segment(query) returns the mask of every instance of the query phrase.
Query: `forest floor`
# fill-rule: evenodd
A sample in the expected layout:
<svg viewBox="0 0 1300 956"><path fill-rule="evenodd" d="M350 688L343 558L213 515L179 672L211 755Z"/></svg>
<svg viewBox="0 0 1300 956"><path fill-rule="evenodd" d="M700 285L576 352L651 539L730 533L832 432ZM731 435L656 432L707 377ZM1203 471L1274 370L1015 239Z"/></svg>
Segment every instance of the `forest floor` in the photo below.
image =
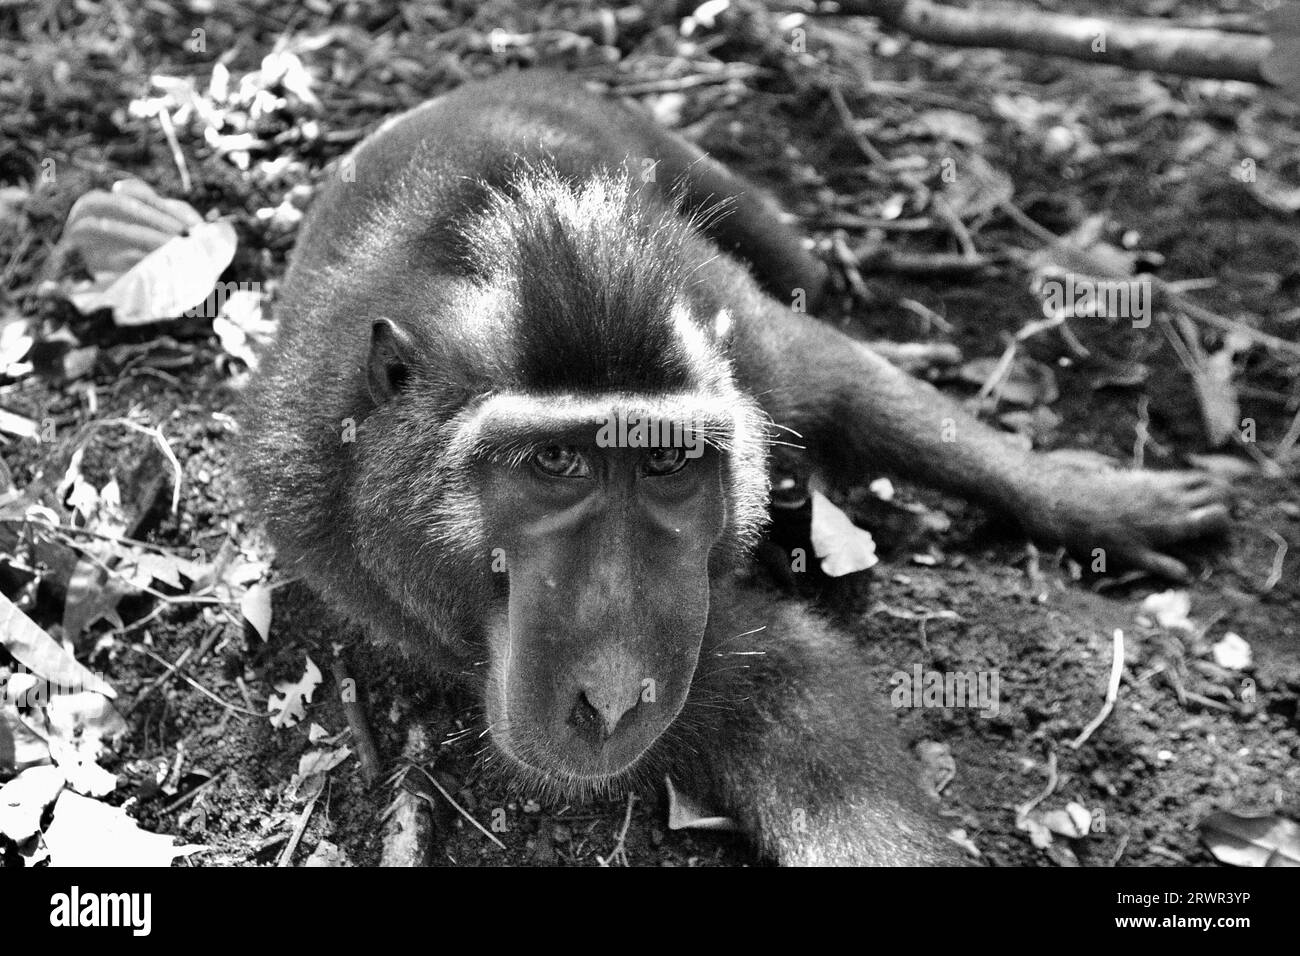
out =
<svg viewBox="0 0 1300 956"><path fill-rule="evenodd" d="M467 815L494 831L499 847L437 795L438 863L702 865L752 862L744 843L709 831L669 830L664 796L572 806L535 804L478 779L466 706L356 642L300 584L282 584L233 478L234 415L248 374L236 333L200 316L125 327L71 308L57 245L70 207L82 194L129 176L234 224L239 246L224 279L257 283L271 305L302 210L326 166L384 118L472 77L534 65L573 70L622 93L779 197L834 265L846 294L822 317L859 338L957 345L962 361L921 370L956 395L971 399L1014 334L1045 315L1031 278L1037 263L1064 255L1047 234L1172 283L1202 307L1294 344L1300 337L1300 108L1278 96L1242 84L1166 78L1002 52L946 50L884 33L870 20L777 15L752 2L729 4L714 21L593 4L200 2L82 3L0 7L0 330L0 408L20 421L0 436L0 591L114 687L127 727L98 760L118 781L102 802L124 808L143 828L206 847L188 865L264 865L327 858L376 863L392 781L364 782L355 756L295 782L303 758L350 744L333 665L338 652L358 681L386 772L408 758L426 769ZM878 538L885 559L869 573L800 589L857 641L884 681L897 670L998 672L1000 712L921 708L897 712L906 740L946 746L956 772L939 797L942 813L990 865L1212 865L1199 826L1215 811L1300 820L1300 467L1285 437L1300 408L1297 354L1254 339L1244 344L1217 383L1252 431L1203 463L1232 475L1238 494L1229 540L1193 554L1189 620L1139 620L1142 601L1171 587L1146 576L1093 575L1057 553L1039 552L971 506L903 485L896 499L953 520L874 525L864 493L839 502ZM1198 397L1163 317L1144 328L1082 315L1023 339L1012 381L981 414L1046 449L1081 448L1157 468L1182 467L1208 450ZM298 724L267 718L276 686L302 678L308 657L324 676ZM985 265L909 275L862 250L952 256L968 240ZM1103 707L1118 628L1127 660L1114 709L1078 748L1072 745ZM181 570L121 580L139 540ZM180 467L179 500L172 508L172 471L153 438L119 422L160 429ZM1246 11L1246 2L1178 4L1178 16ZM269 640L239 615L272 596ZM1097 11L1159 15L1173 4L1110 2ZM1199 344L1223 357L1224 332L1201 325ZM1066 836L1062 811L1086 812L1086 833ZM32 532L34 504L61 530L53 537ZM35 852L0 836L0 863ZM1230 632L1249 644L1251 661L1232 660ZM155 107L174 113L174 149ZM0 782L13 775L0 731ZM409 752L411 728L426 728L425 746Z"/></svg>

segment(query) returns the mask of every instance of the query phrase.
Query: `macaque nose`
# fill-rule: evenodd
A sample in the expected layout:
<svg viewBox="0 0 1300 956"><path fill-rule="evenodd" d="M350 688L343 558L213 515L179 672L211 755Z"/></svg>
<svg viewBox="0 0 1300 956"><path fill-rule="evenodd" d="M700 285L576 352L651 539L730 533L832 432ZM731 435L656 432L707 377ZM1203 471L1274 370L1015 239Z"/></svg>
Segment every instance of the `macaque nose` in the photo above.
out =
<svg viewBox="0 0 1300 956"><path fill-rule="evenodd" d="M616 688L581 688L569 716L569 724L590 741L600 745L611 738L625 718L629 716L639 703L639 694L629 700L618 694Z"/></svg>

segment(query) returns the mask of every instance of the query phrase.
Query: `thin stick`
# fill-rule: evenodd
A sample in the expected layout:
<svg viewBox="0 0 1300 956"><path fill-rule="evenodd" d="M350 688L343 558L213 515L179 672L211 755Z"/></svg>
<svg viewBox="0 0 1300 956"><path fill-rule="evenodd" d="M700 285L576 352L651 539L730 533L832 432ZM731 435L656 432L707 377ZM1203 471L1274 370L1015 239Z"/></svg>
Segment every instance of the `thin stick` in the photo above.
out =
<svg viewBox="0 0 1300 956"><path fill-rule="evenodd" d="M1042 791L1036 796L1016 808L1016 818L1017 822L1024 820L1035 807L1054 792L1058 784L1057 763L1057 757L1054 750L1048 754L1047 772L1048 779Z"/></svg>
<svg viewBox="0 0 1300 956"><path fill-rule="evenodd" d="M183 191L188 195L192 190L192 182L184 155L179 144L169 112L164 108L158 110L157 116L164 135L177 168L181 179Z"/></svg>
<svg viewBox="0 0 1300 956"><path fill-rule="evenodd" d="M223 769L214 774L210 779L177 798L161 810L163 815L171 814L220 782L225 777L227 770Z"/></svg>
<svg viewBox="0 0 1300 956"><path fill-rule="evenodd" d="M209 690L187 675L180 674L181 679L198 691L226 709L239 714L255 718L265 717L265 715L252 710L247 710L227 702ZM129 646L138 653L142 653L165 667L170 667L169 662L141 645L134 644Z"/></svg>
<svg viewBox="0 0 1300 956"><path fill-rule="evenodd" d="M378 750L373 737L367 715L358 695L352 695L352 699L341 695L341 702L356 748L362 774L367 785L371 785L379 778L381 770L381 762ZM346 663L341 656L335 656L332 668L336 684L340 690L351 680Z"/></svg>
<svg viewBox="0 0 1300 956"><path fill-rule="evenodd" d="M506 850L505 845L493 834L485 828L457 802L453 798L446 790L423 766L415 765L422 772L432 785L465 819L502 850ZM428 794L420 794L427 800Z"/></svg>
<svg viewBox="0 0 1300 956"><path fill-rule="evenodd" d="M1282 578L1284 562L1288 549L1288 542L1279 534L1271 529L1265 529L1265 533L1273 540L1277 547L1270 573L1262 588L1262 593L1266 593L1272 590Z"/></svg>
<svg viewBox="0 0 1300 956"><path fill-rule="evenodd" d="M615 846L608 857L602 858L597 854L596 858L602 867L607 867L616 860L621 861L624 866L628 866L625 843L631 820L633 808L636 798L635 794L629 793L624 819L616 840Z"/></svg>
<svg viewBox="0 0 1300 956"><path fill-rule="evenodd" d="M320 787L310 799L296 823L294 831L289 841L277 861L277 867L290 867L292 857L304 833L319 797L324 791L324 787Z"/></svg>
<svg viewBox="0 0 1300 956"><path fill-rule="evenodd" d="M888 168L888 160L855 125L856 121L838 86L832 84L827 87L828 96L845 130L849 135L858 149L868 161L882 169Z"/></svg>
<svg viewBox="0 0 1300 956"><path fill-rule="evenodd" d="M1113 633L1112 667L1105 702L1097 715L1070 744L1071 748L1076 750L1080 748L1106 719L1112 711L1117 698L1124 665L1124 637L1122 629L1115 629Z"/></svg>

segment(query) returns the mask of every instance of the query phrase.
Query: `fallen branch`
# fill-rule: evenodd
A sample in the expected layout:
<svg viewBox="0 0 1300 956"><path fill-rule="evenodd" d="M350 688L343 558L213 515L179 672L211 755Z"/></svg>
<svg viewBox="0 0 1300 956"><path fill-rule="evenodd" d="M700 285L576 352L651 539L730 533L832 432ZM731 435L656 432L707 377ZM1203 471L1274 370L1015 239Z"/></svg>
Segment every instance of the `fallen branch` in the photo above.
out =
<svg viewBox="0 0 1300 956"><path fill-rule="evenodd" d="M884 273L931 278L942 277L982 277L995 274L1003 257L990 255L971 258L959 253L937 253L929 254L901 252L871 245L853 251L857 267L864 272L879 274Z"/></svg>
<svg viewBox="0 0 1300 956"><path fill-rule="evenodd" d="M1151 70L1183 76L1243 81L1273 86L1265 63L1274 52L1274 41L1267 35L1192 28L1156 20L1123 20L1041 12L1023 7L961 8L938 4L929 0L839 0L839 13L872 17L915 38L953 46L1011 49L1133 69Z"/></svg>

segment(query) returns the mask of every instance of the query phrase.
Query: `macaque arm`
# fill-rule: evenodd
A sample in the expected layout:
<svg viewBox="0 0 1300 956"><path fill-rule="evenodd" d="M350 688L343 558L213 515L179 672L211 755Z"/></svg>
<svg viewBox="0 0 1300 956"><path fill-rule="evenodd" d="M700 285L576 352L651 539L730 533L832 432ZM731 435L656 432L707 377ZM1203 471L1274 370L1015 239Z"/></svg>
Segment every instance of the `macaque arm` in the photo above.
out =
<svg viewBox="0 0 1300 956"><path fill-rule="evenodd" d="M1099 555L1175 578L1187 577L1187 567L1164 551L1167 546L1226 530L1228 490L1222 483L1200 472L1120 470L1023 450L1009 437L981 423L928 384L907 375L864 346L826 324L755 295L745 302L733 354L741 375L777 424L792 429L834 481L860 482L885 471L985 504L1017 520L1028 532L1042 541L1064 545L1095 560Z"/></svg>
<svg viewBox="0 0 1300 956"><path fill-rule="evenodd" d="M919 764L904 754L888 706L889 685L871 672L861 652L803 609L747 593L733 619L722 613L729 637L711 648L684 718L710 742L689 769L674 775L674 783L715 810L732 816L755 839L761 854L783 865L938 865L964 862L958 847L945 837L937 801L922 794ZM757 631L745 625L761 618L767 626Z"/></svg>

